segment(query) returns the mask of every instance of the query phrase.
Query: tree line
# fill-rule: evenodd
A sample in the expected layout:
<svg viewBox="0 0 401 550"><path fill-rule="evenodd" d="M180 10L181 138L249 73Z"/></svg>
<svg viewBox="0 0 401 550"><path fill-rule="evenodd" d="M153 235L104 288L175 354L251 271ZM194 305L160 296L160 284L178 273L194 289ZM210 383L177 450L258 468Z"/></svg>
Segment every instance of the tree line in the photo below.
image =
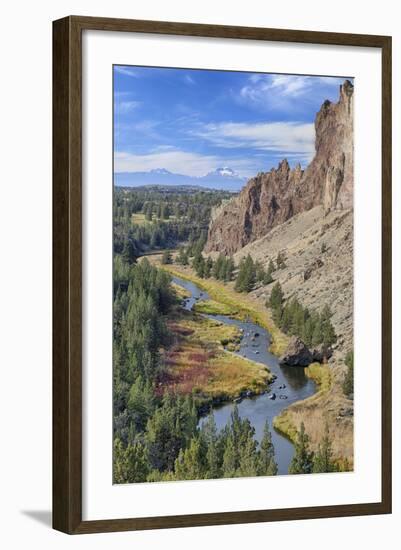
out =
<svg viewBox="0 0 401 550"><path fill-rule="evenodd" d="M286 334L299 336L307 346L317 346L321 344L328 347L333 345L336 341L336 336L334 328L331 321L332 313L330 307L326 304L320 313L317 311L303 306L295 297L291 299L285 300L283 291L279 282L276 282L272 289L270 297L266 303L266 306L271 308L273 320L278 327Z"/></svg>
<svg viewBox="0 0 401 550"><path fill-rule="evenodd" d="M155 250L175 247L182 242L194 243L205 239L210 219L211 209L231 195L227 193L218 191L186 192L168 192L155 189L141 189L115 188L113 215L114 219L113 228L114 254L123 254L127 260L131 262L148 250ZM138 213L142 213L147 223L134 223L132 215Z"/></svg>
<svg viewBox="0 0 401 550"><path fill-rule="evenodd" d="M333 454L332 445L329 432L329 426L326 421L323 437L316 452L311 451L310 446L310 439L305 430L303 421L300 426L295 443L295 452L289 467L289 474L296 474L325 473L340 471L338 465L333 458Z"/></svg>
<svg viewBox="0 0 401 550"><path fill-rule="evenodd" d="M254 438L255 431L248 419L241 419L235 406L229 425L218 432L212 415L198 428L198 405L192 395L182 396L163 391L162 382L164 369L159 350L170 345L171 337L166 322L166 318L177 299L171 289L170 278L167 274L151 265L146 258L138 263L129 263L121 255L117 255L114 264L114 344L113 348L114 378L113 402L114 408L114 460L113 474L115 483L125 483L174 479L199 479L253 475L273 475L277 472L270 432L267 425L260 446Z"/></svg>

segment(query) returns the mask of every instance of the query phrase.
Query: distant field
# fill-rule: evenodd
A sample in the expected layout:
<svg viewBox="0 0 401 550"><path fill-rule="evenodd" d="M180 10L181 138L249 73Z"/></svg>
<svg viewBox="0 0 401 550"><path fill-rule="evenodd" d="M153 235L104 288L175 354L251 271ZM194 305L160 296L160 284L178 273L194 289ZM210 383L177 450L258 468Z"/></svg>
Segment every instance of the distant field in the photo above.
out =
<svg viewBox="0 0 401 550"><path fill-rule="evenodd" d="M152 221L146 220L145 216L146 215L141 212L137 212L137 213L132 214L132 223L138 225L150 224L159 221L161 221L165 223L173 222L177 221L177 220L176 216L172 215L167 219L160 219L155 216L153 216ZM181 220L185 218L183 217L182 216Z"/></svg>
<svg viewBox="0 0 401 550"><path fill-rule="evenodd" d="M133 224L142 225L146 223L150 223L145 219L145 215L143 213L140 212L132 214L132 222Z"/></svg>

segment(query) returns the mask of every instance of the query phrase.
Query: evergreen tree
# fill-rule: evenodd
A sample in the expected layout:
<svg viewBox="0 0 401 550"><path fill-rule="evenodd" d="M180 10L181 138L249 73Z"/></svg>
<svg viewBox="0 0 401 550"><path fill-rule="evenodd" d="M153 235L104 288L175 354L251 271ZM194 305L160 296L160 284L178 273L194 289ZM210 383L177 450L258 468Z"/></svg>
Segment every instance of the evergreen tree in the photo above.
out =
<svg viewBox="0 0 401 550"><path fill-rule="evenodd" d="M211 276L213 265L213 261L211 257L208 257L205 263L204 270L204 276L205 278L209 278Z"/></svg>
<svg viewBox="0 0 401 550"><path fill-rule="evenodd" d="M138 255L138 253L135 247L134 241L130 238L126 238L122 252L122 258L128 263L133 263L135 262Z"/></svg>
<svg viewBox="0 0 401 550"><path fill-rule="evenodd" d="M256 261L255 264L255 278L257 282L263 282L266 276L266 273L264 269L263 265L260 261Z"/></svg>
<svg viewBox="0 0 401 550"><path fill-rule="evenodd" d="M272 310L272 314L274 322L279 326L281 326L281 320L283 312L284 295L279 281L273 286L268 304Z"/></svg>
<svg viewBox="0 0 401 550"><path fill-rule="evenodd" d="M205 268L206 264L204 258L201 253L201 252L198 251L194 257L193 262L192 260L192 265L196 273L199 277L204 278L205 276Z"/></svg>
<svg viewBox="0 0 401 550"><path fill-rule="evenodd" d="M247 432L244 438L239 449L239 462L238 475L244 477L253 477L257 475L258 471L258 457L256 451L257 444L253 437L252 432Z"/></svg>
<svg viewBox="0 0 401 550"><path fill-rule="evenodd" d="M354 390L354 353L355 352L351 351L346 354L345 362L347 369L346 375L343 384L343 391L346 396L352 398Z"/></svg>
<svg viewBox="0 0 401 550"><path fill-rule="evenodd" d="M230 257L226 258L225 264L224 279L225 282L231 281L233 277L233 273L235 269L235 264L233 259L230 255Z"/></svg>
<svg viewBox="0 0 401 550"><path fill-rule="evenodd" d="M314 324L312 336L312 345L315 346L319 345L323 340L323 330L321 316L318 314L316 314Z"/></svg>
<svg viewBox="0 0 401 550"><path fill-rule="evenodd" d="M287 267L285 261L285 256L283 252L281 250L277 255L276 261L277 269L283 269Z"/></svg>
<svg viewBox="0 0 401 550"><path fill-rule="evenodd" d="M222 271L225 258L221 252L214 263L212 271L212 276L218 280L222 278Z"/></svg>
<svg viewBox="0 0 401 550"><path fill-rule="evenodd" d="M266 476L267 475L276 475L278 470L277 464L275 460L275 453L268 421L266 421L264 428L263 437L260 446L259 454L258 459L258 475Z"/></svg>
<svg viewBox="0 0 401 550"><path fill-rule="evenodd" d="M337 468L335 464L332 459L332 447L329 435L329 429L327 421L325 427L325 431L323 439L319 445L318 450L314 457L313 462L313 473L325 473L337 471Z"/></svg>
<svg viewBox="0 0 401 550"><path fill-rule="evenodd" d="M152 221L153 215L153 203L149 202L146 206L144 211L145 215L145 219L148 221Z"/></svg>
<svg viewBox="0 0 401 550"><path fill-rule="evenodd" d="M130 388L128 399L127 408L131 424L137 433L145 430L147 422L154 410L155 405L155 401L152 387L150 382L145 383L142 376L140 374Z"/></svg>
<svg viewBox="0 0 401 550"><path fill-rule="evenodd" d="M173 260L171 252L169 250L165 250L163 253L161 261L162 264L172 264L173 262Z"/></svg>
<svg viewBox="0 0 401 550"><path fill-rule="evenodd" d="M304 422L302 422L298 433L297 440L295 444L295 454L291 462L289 469L289 474L307 474L312 472L313 464L313 452L310 451L309 446L309 436L305 432Z"/></svg>
<svg viewBox="0 0 401 550"><path fill-rule="evenodd" d="M207 466L207 472L206 477L210 479L215 479L221 477L221 466L220 453L217 429L213 413L210 413L202 428L201 435L207 449L206 454Z"/></svg>
<svg viewBox="0 0 401 550"><path fill-rule="evenodd" d="M224 451L223 460L223 466L222 468L223 472L223 476L228 478L235 477L237 469L237 455L232 434L230 433L227 438Z"/></svg>
<svg viewBox="0 0 401 550"><path fill-rule="evenodd" d="M117 438L114 443L113 472L113 477L114 483L127 483L142 482L146 481L147 476L149 472L148 461L145 447L139 442L132 445L129 444L125 450L122 442Z"/></svg>
<svg viewBox="0 0 401 550"><path fill-rule="evenodd" d="M163 402L162 406L158 408L148 422L145 437L151 467L160 471L167 470L173 471L175 461L178 456L180 449L185 448L186 446L196 433L197 417L196 410L192 402L188 399L184 400L181 398L176 399L167 392L163 398Z"/></svg>
<svg viewBox="0 0 401 550"><path fill-rule="evenodd" d="M175 462L175 477L179 480L193 480L202 479L206 476L207 467L205 463L205 451L202 444L202 440L198 437L194 437L190 442L189 446L186 450L180 449L178 457Z"/></svg>
<svg viewBox="0 0 401 550"><path fill-rule="evenodd" d="M262 281L263 283L263 285L267 285L271 284L274 280L270 272L266 272L264 276Z"/></svg>
<svg viewBox="0 0 401 550"><path fill-rule="evenodd" d="M164 220L168 220L170 217L170 209L168 204L166 203L167 204L163 204L161 208L161 218Z"/></svg>
<svg viewBox="0 0 401 550"><path fill-rule="evenodd" d="M253 288L256 281L256 275L255 266L251 256L248 253L247 257L242 259L239 266L239 271L237 277L235 286L235 290L239 292L250 292Z"/></svg>

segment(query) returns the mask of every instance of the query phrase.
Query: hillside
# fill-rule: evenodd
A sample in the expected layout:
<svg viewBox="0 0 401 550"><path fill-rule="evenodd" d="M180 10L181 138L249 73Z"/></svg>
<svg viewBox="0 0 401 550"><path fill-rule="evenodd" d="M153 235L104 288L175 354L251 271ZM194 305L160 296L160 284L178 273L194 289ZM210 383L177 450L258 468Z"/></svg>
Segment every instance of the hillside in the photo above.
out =
<svg viewBox="0 0 401 550"><path fill-rule="evenodd" d="M337 336L337 340L323 380L311 366L310 375L320 383L319 390L313 397L289 406L275 421L275 426L293 439L303 421L314 450L323 436L326 422L329 426L334 455L353 464L353 401L344 396L342 385L347 368L344 362L346 353L353 349L353 90L353 85L346 80L340 88L340 97L337 103L324 102L315 119L316 141L314 159L304 171L298 165L293 171L284 159L277 168L252 178L237 197L223 203L212 212L205 252L213 257L221 253L233 256L236 264L248 254L267 268L271 259L275 263L278 253L285 258L285 267L272 273L273 279L280 282L286 299L295 297L306 307L319 311L327 304L333 312L332 322ZM269 299L272 284L256 287L250 295L262 305Z"/></svg>

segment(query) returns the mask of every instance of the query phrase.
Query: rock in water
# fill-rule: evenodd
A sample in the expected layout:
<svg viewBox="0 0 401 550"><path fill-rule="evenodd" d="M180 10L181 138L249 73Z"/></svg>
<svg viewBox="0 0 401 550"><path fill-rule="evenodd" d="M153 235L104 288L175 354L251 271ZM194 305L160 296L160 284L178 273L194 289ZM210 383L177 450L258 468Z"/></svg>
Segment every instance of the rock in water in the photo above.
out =
<svg viewBox="0 0 401 550"><path fill-rule="evenodd" d="M313 356L309 349L299 337L293 336L291 338L287 348L284 354L280 357L279 362L280 365L294 366L298 366L305 367L313 362Z"/></svg>

